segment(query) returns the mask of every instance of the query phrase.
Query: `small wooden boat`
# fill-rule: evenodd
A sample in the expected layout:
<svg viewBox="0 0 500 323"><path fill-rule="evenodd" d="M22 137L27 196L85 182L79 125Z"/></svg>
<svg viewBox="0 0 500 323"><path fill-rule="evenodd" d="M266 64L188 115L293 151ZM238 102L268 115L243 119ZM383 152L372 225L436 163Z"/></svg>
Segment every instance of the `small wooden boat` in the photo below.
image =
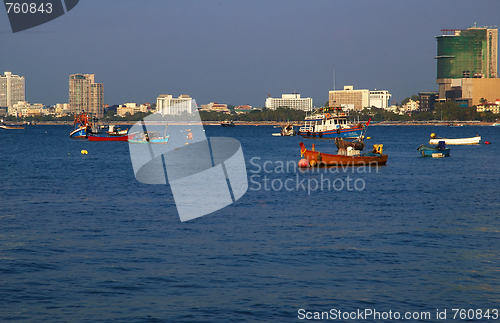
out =
<svg viewBox="0 0 500 323"><path fill-rule="evenodd" d="M299 162L299 167L314 167L337 166L376 166L385 165L389 155L383 155L382 145L374 145L374 150L371 152L360 154L360 151L349 147L345 149L340 148L337 154L333 154L321 153L315 149L315 144L313 144L311 150L306 149L303 143L301 141L299 144L301 148L301 155L304 156L305 163Z"/></svg>
<svg viewBox="0 0 500 323"><path fill-rule="evenodd" d="M221 126L224 127L234 127L235 125L233 121L231 120L225 120L221 122Z"/></svg>
<svg viewBox="0 0 500 323"><path fill-rule="evenodd" d="M468 138L457 138L453 139L437 137L433 132L429 141L429 144L437 145L440 141L444 141L446 145L468 145L479 144L481 140L481 136L472 137Z"/></svg>
<svg viewBox="0 0 500 323"><path fill-rule="evenodd" d="M450 155L450 148L446 148L445 143L444 141L439 141L438 145L435 147L431 147L421 144L417 149L421 154L424 157L432 157L436 158L443 157L449 157Z"/></svg>

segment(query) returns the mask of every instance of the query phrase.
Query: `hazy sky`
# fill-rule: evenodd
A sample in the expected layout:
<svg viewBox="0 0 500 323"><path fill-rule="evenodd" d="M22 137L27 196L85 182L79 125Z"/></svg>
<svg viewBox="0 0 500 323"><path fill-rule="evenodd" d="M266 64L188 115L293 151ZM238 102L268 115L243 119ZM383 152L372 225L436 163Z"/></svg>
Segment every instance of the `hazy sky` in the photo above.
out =
<svg viewBox="0 0 500 323"><path fill-rule="evenodd" d="M7 70L26 78L26 98L28 102L49 105L68 102L68 78L71 73L95 74L96 82L104 83L104 100L106 104L122 104L127 102L154 103L159 94L190 95L200 104L214 102L241 105L263 106L267 95L279 97L284 93L298 92L304 97L312 97L315 106L323 105L328 99L328 91L333 89L333 73L336 88L341 89L345 85L353 85L355 89L388 90L396 103L421 91L436 91L436 36L441 34L441 29L464 29L473 25L482 26L500 25L500 6L498 0L430 1L283 0L81 0L75 8L63 16L45 24L16 34L12 33L5 10L0 8L0 74Z"/></svg>

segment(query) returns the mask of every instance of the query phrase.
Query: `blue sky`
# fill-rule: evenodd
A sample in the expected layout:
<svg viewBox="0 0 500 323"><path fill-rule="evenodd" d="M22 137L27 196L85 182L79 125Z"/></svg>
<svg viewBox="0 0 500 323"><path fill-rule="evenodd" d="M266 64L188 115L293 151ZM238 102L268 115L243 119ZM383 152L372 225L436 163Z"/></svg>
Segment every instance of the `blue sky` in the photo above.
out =
<svg viewBox="0 0 500 323"><path fill-rule="evenodd" d="M122 104L127 102L154 103L159 94L190 95L200 104L214 102L241 105L263 106L267 96L280 97L282 93L299 93L304 97L313 97L315 107L322 105L328 100L328 91L333 89L333 75L335 70L335 87L340 90L344 85L353 85L355 89L388 90L396 103L421 91L436 90L436 36L441 34L440 29L465 29L476 23L478 27L499 25L500 7L497 0L461 1L412 1L390 0L379 1L293 0L199 0L81 0L75 8L63 16L45 24L16 34L12 33L5 10L0 9L0 73L7 70L26 77L26 98L29 102L49 105L68 102L68 76L75 73L96 74L96 82L104 83L104 99L106 104Z"/></svg>

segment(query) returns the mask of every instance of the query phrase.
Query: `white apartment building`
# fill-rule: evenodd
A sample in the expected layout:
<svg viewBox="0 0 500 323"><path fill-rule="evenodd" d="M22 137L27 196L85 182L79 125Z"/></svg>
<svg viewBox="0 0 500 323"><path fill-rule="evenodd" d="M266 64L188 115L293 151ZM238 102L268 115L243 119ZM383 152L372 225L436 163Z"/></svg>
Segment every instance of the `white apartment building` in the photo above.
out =
<svg viewBox="0 0 500 323"><path fill-rule="evenodd" d="M369 96L369 106L372 107L372 106L378 108L383 109L387 109L389 106L389 102L392 95L387 91L385 90L377 90L373 91L370 91Z"/></svg>
<svg viewBox="0 0 500 323"><path fill-rule="evenodd" d="M282 98L275 98L269 97L266 99L265 106L268 109L276 110L278 108L287 108L307 111L311 111L313 107L313 102L312 98L301 98L300 94L295 93L293 94L282 94Z"/></svg>
<svg viewBox="0 0 500 323"><path fill-rule="evenodd" d="M25 79L23 76L13 75L11 72L7 71L3 73L5 74L0 76L0 107L5 107L10 108L19 101L25 101Z"/></svg>
<svg viewBox="0 0 500 323"><path fill-rule="evenodd" d="M196 104L194 99L193 99L188 95L181 95L177 98L173 98L172 95L166 94L158 96L157 100L156 109L156 113L163 115L161 116L168 115L179 115L185 111L190 114L191 114L197 110Z"/></svg>

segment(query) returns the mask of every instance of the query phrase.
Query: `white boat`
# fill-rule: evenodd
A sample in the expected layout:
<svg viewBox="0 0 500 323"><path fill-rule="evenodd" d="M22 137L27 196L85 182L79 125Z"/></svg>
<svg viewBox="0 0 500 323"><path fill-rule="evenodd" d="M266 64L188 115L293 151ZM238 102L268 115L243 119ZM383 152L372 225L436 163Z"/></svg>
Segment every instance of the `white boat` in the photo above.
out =
<svg viewBox="0 0 500 323"><path fill-rule="evenodd" d="M452 139L436 137L434 133L432 134L431 135L431 139L429 140L429 144L433 144L435 145L439 144L440 141L444 141L446 145L468 145L479 144L481 140L481 136L472 137L468 138L456 138Z"/></svg>
<svg viewBox="0 0 500 323"><path fill-rule="evenodd" d="M316 138L331 139L340 138L344 139L349 138L359 138L365 131L365 129L368 124L364 125L358 122L357 124L347 121L348 111L343 111L341 107L325 107L317 110L310 115L305 117L305 121L304 126L300 127L298 134L306 138Z"/></svg>
<svg viewBox="0 0 500 323"><path fill-rule="evenodd" d="M495 123L493 124L491 125L493 126L500 126L500 123Z"/></svg>
<svg viewBox="0 0 500 323"><path fill-rule="evenodd" d="M295 136L296 134L296 132L293 125L289 124L287 124L281 127L283 129L278 133L274 133L271 135L276 136Z"/></svg>

